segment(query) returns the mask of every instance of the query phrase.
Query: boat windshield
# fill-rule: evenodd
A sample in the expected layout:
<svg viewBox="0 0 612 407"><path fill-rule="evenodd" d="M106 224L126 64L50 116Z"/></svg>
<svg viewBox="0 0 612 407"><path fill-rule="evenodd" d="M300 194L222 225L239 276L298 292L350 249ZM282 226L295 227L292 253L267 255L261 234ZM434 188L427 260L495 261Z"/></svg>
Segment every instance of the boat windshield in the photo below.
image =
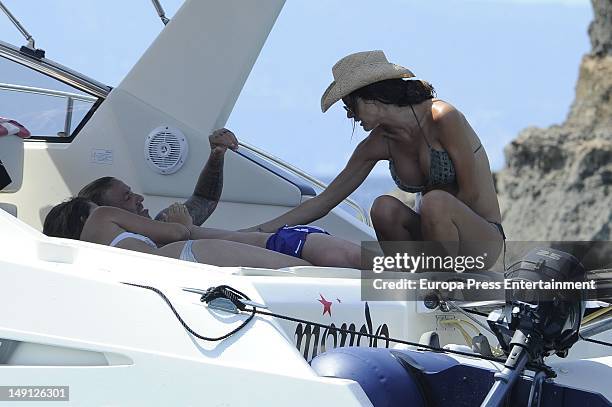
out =
<svg viewBox="0 0 612 407"><path fill-rule="evenodd" d="M0 116L17 120L30 130L33 139L42 139L50 141L66 141L74 137L84 120L97 104L98 98L83 92L58 80L38 72L13 61L0 57L0 98L2 102L0 110Z"/></svg>

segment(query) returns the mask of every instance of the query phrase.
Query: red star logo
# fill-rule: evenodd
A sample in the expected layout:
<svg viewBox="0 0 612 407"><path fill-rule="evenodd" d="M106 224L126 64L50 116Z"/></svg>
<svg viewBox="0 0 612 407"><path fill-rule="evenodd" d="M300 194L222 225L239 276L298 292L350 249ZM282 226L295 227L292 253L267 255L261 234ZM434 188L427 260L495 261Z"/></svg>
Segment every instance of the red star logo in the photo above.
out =
<svg viewBox="0 0 612 407"><path fill-rule="evenodd" d="M320 294L321 299L317 300L323 305L323 314L321 315L325 315L325 313L329 313L329 314L331 318L331 307L333 303L330 301L328 301L324 298L322 294Z"/></svg>

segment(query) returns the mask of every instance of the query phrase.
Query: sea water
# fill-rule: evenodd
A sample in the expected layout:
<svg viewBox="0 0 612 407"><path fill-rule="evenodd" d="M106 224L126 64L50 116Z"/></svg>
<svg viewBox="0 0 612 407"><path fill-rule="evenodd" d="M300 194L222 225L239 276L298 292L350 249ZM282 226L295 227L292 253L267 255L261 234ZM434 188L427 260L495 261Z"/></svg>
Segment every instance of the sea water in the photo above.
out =
<svg viewBox="0 0 612 407"><path fill-rule="evenodd" d="M368 214L373 202L378 196L386 194L397 189L391 177L387 175L386 176L380 175L371 175L363 182L361 186L356 189L350 196L350 198L357 202ZM333 180L334 176L320 176L316 178L328 184Z"/></svg>

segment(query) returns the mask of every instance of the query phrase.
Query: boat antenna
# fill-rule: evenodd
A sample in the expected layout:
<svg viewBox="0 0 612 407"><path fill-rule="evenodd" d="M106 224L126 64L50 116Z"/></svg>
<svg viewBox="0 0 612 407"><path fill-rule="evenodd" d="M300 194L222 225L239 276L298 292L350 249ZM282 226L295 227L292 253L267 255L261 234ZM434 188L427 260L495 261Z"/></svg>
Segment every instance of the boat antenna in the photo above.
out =
<svg viewBox="0 0 612 407"><path fill-rule="evenodd" d="M11 22L12 22L25 38L27 41L27 45L21 47L20 51L29 55L35 57L39 59L44 58L45 54L44 50L35 48L35 40L22 25L12 14L4 4L0 0L0 8L7 16Z"/></svg>
<svg viewBox="0 0 612 407"><path fill-rule="evenodd" d="M157 12L157 13L164 25L167 25L170 20L165 16L165 12L159 0L152 0L152 2Z"/></svg>

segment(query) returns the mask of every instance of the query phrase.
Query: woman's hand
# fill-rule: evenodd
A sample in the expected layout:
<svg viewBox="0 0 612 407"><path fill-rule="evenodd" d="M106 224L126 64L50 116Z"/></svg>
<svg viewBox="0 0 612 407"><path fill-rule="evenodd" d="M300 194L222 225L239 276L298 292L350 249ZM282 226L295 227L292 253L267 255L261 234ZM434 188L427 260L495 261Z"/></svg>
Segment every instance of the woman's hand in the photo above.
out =
<svg viewBox="0 0 612 407"><path fill-rule="evenodd" d="M173 203L168 209L164 221L174 223L178 223L183 225L188 228L193 225L193 220L187 208L184 204L178 203Z"/></svg>

